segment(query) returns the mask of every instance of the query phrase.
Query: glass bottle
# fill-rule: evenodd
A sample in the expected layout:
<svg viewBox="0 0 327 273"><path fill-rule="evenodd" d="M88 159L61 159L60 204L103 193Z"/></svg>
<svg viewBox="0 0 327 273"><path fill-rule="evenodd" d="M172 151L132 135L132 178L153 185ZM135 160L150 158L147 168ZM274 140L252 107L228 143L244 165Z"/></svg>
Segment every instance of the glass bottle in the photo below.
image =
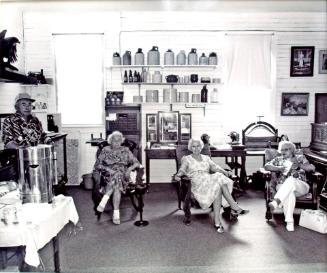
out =
<svg viewBox="0 0 327 273"><path fill-rule="evenodd" d="M133 82L133 79L132 70L129 70L129 76L128 80L129 82Z"/></svg>
<svg viewBox="0 0 327 273"><path fill-rule="evenodd" d="M204 85L201 91L201 102L205 103L208 102L208 96L207 98L208 94L208 91L206 87L206 85Z"/></svg>
<svg viewBox="0 0 327 273"><path fill-rule="evenodd" d="M214 88L210 95L210 102L213 103L218 103L218 89L216 88Z"/></svg>
<svg viewBox="0 0 327 273"><path fill-rule="evenodd" d="M125 69L124 76L124 80L123 78L124 83L127 83L128 81L127 69L126 71Z"/></svg>

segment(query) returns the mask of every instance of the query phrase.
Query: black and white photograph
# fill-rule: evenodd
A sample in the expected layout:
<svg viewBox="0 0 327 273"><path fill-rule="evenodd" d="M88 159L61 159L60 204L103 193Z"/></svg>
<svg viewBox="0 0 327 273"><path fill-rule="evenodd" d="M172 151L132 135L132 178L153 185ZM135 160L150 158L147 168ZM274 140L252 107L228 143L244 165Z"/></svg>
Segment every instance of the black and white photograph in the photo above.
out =
<svg viewBox="0 0 327 273"><path fill-rule="evenodd" d="M327 0L188 0L0 0L0 272L113 273L327 273Z"/></svg>
<svg viewBox="0 0 327 273"><path fill-rule="evenodd" d="M283 116L307 116L308 114L309 94L310 93L282 93L281 114Z"/></svg>
<svg viewBox="0 0 327 273"><path fill-rule="evenodd" d="M319 50L319 74L327 74L327 50Z"/></svg>
<svg viewBox="0 0 327 273"><path fill-rule="evenodd" d="M312 46L292 46L291 49L291 59L290 76L293 77L300 77L313 76L314 64L314 54L315 48Z"/></svg>

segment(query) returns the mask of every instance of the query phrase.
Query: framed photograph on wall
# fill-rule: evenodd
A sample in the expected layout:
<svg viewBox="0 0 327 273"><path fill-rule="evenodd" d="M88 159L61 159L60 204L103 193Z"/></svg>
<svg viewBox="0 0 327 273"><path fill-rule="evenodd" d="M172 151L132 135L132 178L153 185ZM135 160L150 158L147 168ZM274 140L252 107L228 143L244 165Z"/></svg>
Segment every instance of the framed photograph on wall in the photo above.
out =
<svg viewBox="0 0 327 273"><path fill-rule="evenodd" d="M166 142L171 143L178 142L179 132L179 111L161 112L162 111L158 112L159 126L159 142Z"/></svg>
<svg viewBox="0 0 327 273"><path fill-rule="evenodd" d="M284 116L307 116L308 114L309 93L282 93L281 104L281 115Z"/></svg>
<svg viewBox="0 0 327 273"><path fill-rule="evenodd" d="M158 140L158 127L157 118L157 114L146 114L146 141L153 142L157 142Z"/></svg>
<svg viewBox="0 0 327 273"><path fill-rule="evenodd" d="M320 50L319 53L319 74L327 74L327 50Z"/></svg>
<svg viewBox="0 0 327 273"><path fill-rule="evenodd" d="M291 55L290 76L293 77L300 77L313 76L314 62L314 49L316 49L312 46L294 46L292 47L291 48Z"/></svg>
<svg viewBox="0 0 327 273"><path fill-rule="evenodd" d="M192 135L192 125L191 114L189 113L181 113L180 116L180 143L187 143L191 137Z"/></svg>

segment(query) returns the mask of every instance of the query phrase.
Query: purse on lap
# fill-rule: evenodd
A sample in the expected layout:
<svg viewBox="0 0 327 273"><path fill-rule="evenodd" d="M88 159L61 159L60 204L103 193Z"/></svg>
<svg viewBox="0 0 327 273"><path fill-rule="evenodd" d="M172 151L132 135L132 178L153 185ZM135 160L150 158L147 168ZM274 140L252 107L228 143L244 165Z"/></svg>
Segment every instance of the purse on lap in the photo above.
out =
<svg viewBox="0 0 327 273"><path fill-rule="evenodd" d="M306 228L310 229L323 234L327 234L327 213L326 213L321 210L317 210L305 209L306 210L302 210L300 217L299 225Z"/></svg>

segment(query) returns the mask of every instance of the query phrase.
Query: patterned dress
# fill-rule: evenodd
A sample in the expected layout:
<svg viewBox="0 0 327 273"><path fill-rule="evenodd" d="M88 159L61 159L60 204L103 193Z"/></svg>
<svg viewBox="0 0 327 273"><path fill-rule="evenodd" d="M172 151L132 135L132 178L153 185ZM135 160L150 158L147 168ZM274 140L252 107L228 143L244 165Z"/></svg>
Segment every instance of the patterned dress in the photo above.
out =
<svg viewBox="0 0 327 273"><path fill-rule="evenodd" d="M230 183L230 179L218 171L222 169L212 161L210 157L205 155L201 155L203 161L198 161L191 156L193 155L187 155L182 158L180 170L185 174L191 179L191 190L193 195L198 202L202 209L209 208L215 199L216 199L221 186L224 184Z"/></svg>
<svg viewBox="0 0 327 273"><path fill-rule="evenodd" d="M301 164L302 165L310 164L306 157L302 154L295 154L293 158L285 159L281 156L277 156L270 161L266 163L266 166L284 166L288 164L288 162L294 163L293 164L291 168L290 168L288 172L284 174L279 172L272 172L272 176L270 185L273 196L276 192L276 189L278 184L283 184L285 180L289 177L294 175L296 173L299 179L305 182L307 181L306 174L304 170L296 170L296 167Z"/></svg>
<svg viewBox="0 0 327 273"><path fill-rule="evenodd" d="M109 146L105 146L98 157L94 166L94 170L101 172L104 177L104 182L106 183L105 190L106 192L111 191L115 189L118 189L124 193L129 182L129 181L125 176L126 171L128 167L136 163L140 164L138 161L128 148L122 146L117 149L113 149Z"/></svg>
<svg viewBox="0 0 327 273"><path fill-rule="evenodd" d="M44 141L46 135L43 131L42 125L38 118L30 115L26 121L20 113L16 113L4 119L2 132L3 134L2 139L5 145L10 141L14 141L18 146L25 145L36 145L39 143Z"/></svg>

